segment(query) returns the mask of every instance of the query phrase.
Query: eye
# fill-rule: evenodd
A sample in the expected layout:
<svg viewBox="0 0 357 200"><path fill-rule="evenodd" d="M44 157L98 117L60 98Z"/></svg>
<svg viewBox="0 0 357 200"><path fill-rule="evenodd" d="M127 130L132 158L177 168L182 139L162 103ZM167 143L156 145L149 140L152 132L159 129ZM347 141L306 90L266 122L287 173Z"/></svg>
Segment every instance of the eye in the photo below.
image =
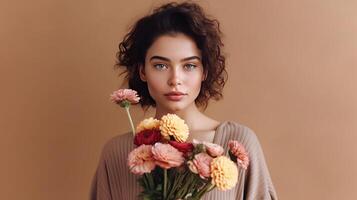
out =
<svg viewBox="0 0 357 200"><path fill-rule="evenodd" d="M196 65L192 64L186 64L185 67L186 69L191 70L192 70L197 67Z"/></svg>
<svg viewBox="0 0 357 200"><path fill-rule="evenodd" d="M157 69L161 70L165 68L166 68L168 67L164 64L154 64L154 67Z"/></svg>

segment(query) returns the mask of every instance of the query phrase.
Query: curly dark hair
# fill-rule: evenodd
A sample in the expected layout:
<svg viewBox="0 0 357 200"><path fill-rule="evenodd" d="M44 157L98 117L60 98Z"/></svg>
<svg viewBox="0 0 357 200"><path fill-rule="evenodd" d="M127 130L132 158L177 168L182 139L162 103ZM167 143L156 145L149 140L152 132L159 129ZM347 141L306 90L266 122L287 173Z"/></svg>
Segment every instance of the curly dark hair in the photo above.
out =
<svg viewBox="0 0 357 200"><path fill-rule="evenodd" d="M115 69L123 67L124 71L118 75L126 74L125 79L128 83L130 89L136 90L141 97L140 103L142 108L147 110L151 106L156 107L156 103L149 93L147 83L141 80L139 75L140 65L144 65L147 51L156 39L160 36L167 34L173 34L182 33L192 38L202 53L202 62L205 74L207 74L207 78L202 82L200 92L198 96L195 100L195 104L199 107L207 108L209 99L219 100L223 97L222 92L223 88L228 77L225 67L225 57L221 51L223 44L221 40L221 33L218 20L207 17L202 8L194 2L186 2L180 3L172 2L163 5L153 10L153 13L138 20L131 29L125 36L123 40L119 45L119 50L116 55L117 61L115 65Z"/></svg>

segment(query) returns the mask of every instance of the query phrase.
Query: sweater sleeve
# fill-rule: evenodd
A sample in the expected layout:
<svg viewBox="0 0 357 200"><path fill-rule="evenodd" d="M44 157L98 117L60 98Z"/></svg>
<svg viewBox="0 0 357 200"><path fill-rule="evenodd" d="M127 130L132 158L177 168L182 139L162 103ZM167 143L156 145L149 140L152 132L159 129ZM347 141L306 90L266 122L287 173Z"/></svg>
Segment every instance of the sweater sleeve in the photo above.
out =
<svg viewBox="0 0 357 200"><path fill-rule="evenodd" d="M110 188L109 178L109 174L107 166L106 155L105 148L103 148L100 158L100 160L93 178L92 180L90 192L90 200L112 200Z"/></svg>
<svg viewBox="0 0 357 200"><path fill-rule="evenodd" d="M136 200L139 193L140 189L139 185L137 181L137 177L129 171L127 164L127 157L129 153L134 147L133 141L133 137L132 133L127 133L118 135L107 141L103 148L95 174L93 178L91 187L90 192L90 200L119 200L123 199L128 200Z"/></svg>
<svg viewBox="0 0 357 200"><path fill-rule="evenodd" d="M278 199L271 179L269 171L267 166L262 148L258 139L254 131L247 127L245 127L244 133L241 135L246 138L243 140L245 144L244 144L249 155L250 161L248 168L246 171L244 181L244 199L249 200L276 200Z"/></svg>

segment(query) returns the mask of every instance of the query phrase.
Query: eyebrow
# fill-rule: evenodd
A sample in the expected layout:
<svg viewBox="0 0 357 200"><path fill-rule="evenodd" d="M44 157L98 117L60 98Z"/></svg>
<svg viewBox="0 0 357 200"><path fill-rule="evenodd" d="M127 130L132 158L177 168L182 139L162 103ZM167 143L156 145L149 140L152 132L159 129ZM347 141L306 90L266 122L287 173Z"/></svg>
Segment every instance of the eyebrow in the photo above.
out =
<svg viewBox="0 0 357 200"><path fill-rule="evenodd" d="M170 61L170 59L165 57L159 56L152 56L150 59L150 61L154 59L157 59L165 61ZM188 57L181 60L181 62L184 61L192 60L194 59L201 60L201 58L197 56L190 56L192 57Z"/></svg>

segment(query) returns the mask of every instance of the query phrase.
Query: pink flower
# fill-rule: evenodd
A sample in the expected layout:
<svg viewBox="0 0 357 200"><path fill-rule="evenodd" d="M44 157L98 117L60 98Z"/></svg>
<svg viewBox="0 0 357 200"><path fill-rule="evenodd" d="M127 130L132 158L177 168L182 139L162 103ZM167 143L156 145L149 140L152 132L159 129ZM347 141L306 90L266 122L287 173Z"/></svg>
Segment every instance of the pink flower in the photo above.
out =
<svg viewBox="0 0 357 200"><path fill-rule="evenodd" d="M153 157L153 155L151 151L152 147L152 145L141 145L129 153L128 157L128 161L127 163L132 173L142 175L142 174L151 172L155 167L155 161Z"/></svg>
<svg viewBox="0 0 357 200"><path fill-rule="evenodd" d="M207 142L203 142L203 144L206 148L206 151L210 156L215 157L220 156L224 153L224 149L220 145L212 143Z"/></svg>
<svg viewBox="0 0 357 200"><path fill-rule="evenodd" d="M228 143L229 148L232 154L237 158L237 162L238 166L239 166L246 170L249 164L249 158L248 154L245 149L244 146L237 141L235 140L230 140Z"/></svg>
<svg viewBox="0 0 357 200"><path fill-rule="evenodd" d="M179 151L175 148L169 144L165 144L157 142L152 148L152 151L154 159L156 164L165 169L168 169L173 167L177 167L181 165L184 161L183 153Z"/></svg>
<svg viewBox="0 0 357 200"><path fill-rule="evenodd" d="M201 178L206 179L204 178L209 178L211 173L210 168L211 160L212 162L213 158L207 154L205 153L199 153L194 156L193 162Z"/></svg>
<svg viewBox="0 0 357 200"><path fill-rule="evenodd" d="M123 101L127 101L134 104L139 102L140 98L138 96L136 91L131 89L120 89L116 91L115 91L111 94L111 98L110 98L113 103L121 104Z"/></svg>
<svg viewBox="0 0 357 200"><path fill-rule="evenodd" d="M193 139L192 143L195 147L200 144L203 144L204 148L205 146L206 151L210 156L215 157L221 156L224 152L223 146L222 148L220 145L208 142L202 141L204 142L198 141L200 140Z"/></svg>

